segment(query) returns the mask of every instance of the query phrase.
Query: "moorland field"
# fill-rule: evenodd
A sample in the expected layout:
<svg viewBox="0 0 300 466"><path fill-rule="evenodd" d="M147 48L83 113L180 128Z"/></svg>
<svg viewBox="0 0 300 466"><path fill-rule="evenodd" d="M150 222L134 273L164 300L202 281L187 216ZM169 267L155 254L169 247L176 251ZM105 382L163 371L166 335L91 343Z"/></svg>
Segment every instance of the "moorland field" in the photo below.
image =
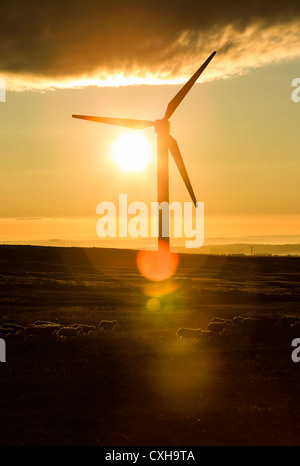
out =
<svg viewBox="0 0 300 466"><path fill-rule="evenodd" d="M0 250L0 324L13 323L26 327L39 320L47 320L64 325L77 323L94 325L97 331L71 338L59 338L54 333L48 338L9 334L6 340L6 363L1 363L0 406L0 445L85 445L109 446L140 445L198 446L241 445L300 445L300 365L291 360L292 340L300 337L300 327L282 325L281 318L286 314L300 316L300 257L229 256L181 254L177 271L171 279L161 283L151 282L141 275L136 265L136 251L114 249L1 245ZM179 327L206 328L213 317L232 319L236 316L263 318L265 325L245 329L233 324L205 340L177 339L176 332ZM99 332L98 325L102 319L117 320L118 324L112 332Z"/></svg>

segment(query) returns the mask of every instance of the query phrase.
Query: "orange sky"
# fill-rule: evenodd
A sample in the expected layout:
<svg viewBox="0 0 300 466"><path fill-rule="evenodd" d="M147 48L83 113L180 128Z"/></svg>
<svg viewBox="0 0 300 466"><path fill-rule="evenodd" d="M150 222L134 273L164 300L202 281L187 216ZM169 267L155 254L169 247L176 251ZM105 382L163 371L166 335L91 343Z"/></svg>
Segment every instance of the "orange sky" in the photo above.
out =
<svg viewBox="0 0 300 466"><path fill-rule="evenodd" d="M152 157L146 171L139 173L125 173L113 161L112 146L124 129L72 119L71 114L83 114L148 119L152 120L163 117L168 102L178 91L182 84L148 85L144 84L115 87L90 86L83 88L49 90L46 86L43 92L34 89L38 75L22 79L21 74L3 74L7 85L6 102L0 102L1 177L0 242L66 239L100 241L96 234L96 208L99 202L106 201L117 202L119 193L127 193L129 202L142 201L149 203L156 200L156 138L152 127L142 131L150 145ZM299 76L299 59L292 45L292 38L299 30L295 27L284 41L279 41L269 54L254 49L248 54L249 68L238 59L248 49L243 41L235 60L233 53L226 64L226 55L216 56L203 75L171 118L171 133L178 143L198 201L205 202L205 240L214 237L279 236L300 235L299 206L300 193L299 174L300 169L299 150L300 141L299 122L300 103L291 101L292 81ZM173 161L170 158L170 201L189 201L189 195ZM197 62L194 58L189 61L189 68L195 71L208 55L201 53ZM267 44L279 29L270 28L261 35ZM248 29L244 34L251 44L254 39L254 32ZM273 54L280 49L281 53L276 63ZM182 83L183 79L174 74L175 82ZM228 79L220 79L223 71ZM222 39L224 43L226 34L224 29ZM285 49L288 59L283 60Z"/></svg>

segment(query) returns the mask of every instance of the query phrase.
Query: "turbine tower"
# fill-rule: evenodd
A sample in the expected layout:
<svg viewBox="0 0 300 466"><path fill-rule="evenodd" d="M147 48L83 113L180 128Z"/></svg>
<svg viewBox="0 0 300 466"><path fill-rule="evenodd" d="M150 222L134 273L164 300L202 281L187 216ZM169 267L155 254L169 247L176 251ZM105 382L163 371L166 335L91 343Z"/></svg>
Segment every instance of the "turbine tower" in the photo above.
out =
<svg viewBox="0 0 300 466"><path fill-rule="evenodd" d="M196 208L197 206L197 201L189 178L176 140L170 134L170 126L169 119L175 111L186 95L215 55L215 50L193 75L168 104L164 117L154 121L92 116L80 115L72 115L73 118L81 119L139 130L154 126L157 137L157 199L159 204L166 202L166 208L164 212L166 216L163 220L163 212L161 208L159 211L159 219L158 224L159 228L158 235L158 248L163 247L169 251L170 247L169 214L169 175L168 152L170 151ZM167 232L167 236L162 234ZM163 224L165 228L163 233Z"/></svg>

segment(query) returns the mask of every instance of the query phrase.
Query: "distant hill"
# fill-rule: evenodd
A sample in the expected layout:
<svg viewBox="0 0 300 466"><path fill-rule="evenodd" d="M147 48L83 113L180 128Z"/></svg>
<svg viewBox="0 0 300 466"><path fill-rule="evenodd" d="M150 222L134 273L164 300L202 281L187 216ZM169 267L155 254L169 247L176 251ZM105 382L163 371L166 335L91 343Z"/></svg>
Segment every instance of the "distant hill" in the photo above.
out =
<svg viewBox="0 0 300 466"><path fill-rule="evenodd" d="M263 255L282 256L300 256L300 242L281 244L271 243L259 243L257 238L253 238L253 242L234 242L234 238L227 242L223 237L206 242L201 248L187 248L174 246L174 242L171 240L171 248L178 253L189 254L222 255L236 255L259 256ZM116 245L118 243L87 241L74 241L55 239L45 241L36 241L31 244L27 242L7 242L6 245L39 246L58 248L89 248L103 250L121 250L126 251L144 249L143 243L139 244L138 242L132 243L127 243ZM156 245L153 247L156 249Z"/></svg>
<svg viewBox="0 0 300 466"><path fill-rule="evenodd" d="M242 244L227 244L205 245L198 249L192 249L188 250L183 248L178 248L178 252L192 253L203 254L221 254L230 255L234 254L251 255L255 256L260 255L271 255L288 256L286 255L300 256L300 244Z"/></svg>

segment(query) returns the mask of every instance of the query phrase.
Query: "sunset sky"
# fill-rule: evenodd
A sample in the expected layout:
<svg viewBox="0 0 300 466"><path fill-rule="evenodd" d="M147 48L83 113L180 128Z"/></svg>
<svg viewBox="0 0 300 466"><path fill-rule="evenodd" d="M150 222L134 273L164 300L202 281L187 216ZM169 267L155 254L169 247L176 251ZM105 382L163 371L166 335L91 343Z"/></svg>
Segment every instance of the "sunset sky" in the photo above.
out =
<svg viewBox="0 0 300 466"><path fill-rule="evenodd" d="M112 147L122 133L131 131L107 125L72 119L72 114L96 115L154 120L163 117L168 103L186 81L213 51L217 53L203 74L171 118L171 135L177 140L198 201L205 202L205 238L218 237L277 236L280 243L283 236L300 235L299 203L300 199L300 133L299 128L300 104L292 101L292 81L300 75L300 5L297 1L276 2L218 2L211 3L164 1L57 2L52 0L40 3L13 1L1 7L0 30L0 76L6 83L6 102L0 102L0 175L1 179L0 242L63 239L94 240L102 246L110 245L96 236L96 206L103 201L118 203L119 193L128 193L128 201L156 202L156 137L153 127L142 131L151 148L150 163L144 171L137 173L123 171L114 161ZM174 163L170 157L170 201L189 201L189 195Z"/></svg>

